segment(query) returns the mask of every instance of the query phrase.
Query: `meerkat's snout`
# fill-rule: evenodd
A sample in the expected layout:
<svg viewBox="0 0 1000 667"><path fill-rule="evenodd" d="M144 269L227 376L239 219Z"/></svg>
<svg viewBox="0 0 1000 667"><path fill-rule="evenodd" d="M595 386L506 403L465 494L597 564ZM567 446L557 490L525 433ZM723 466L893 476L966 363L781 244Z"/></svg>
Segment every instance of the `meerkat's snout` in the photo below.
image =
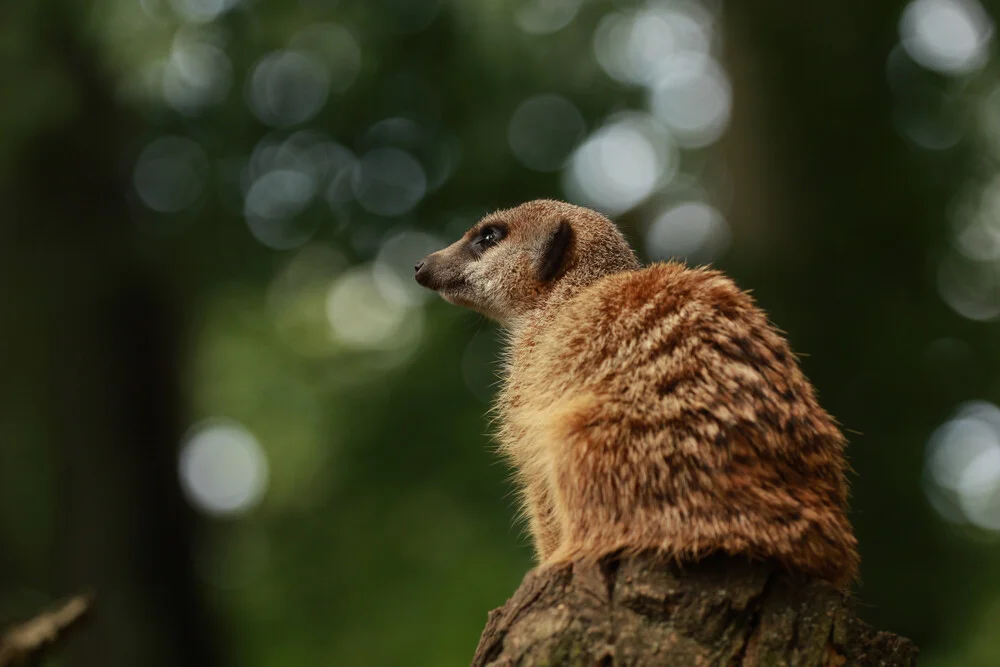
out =
<svg viewBox="0 0 1000 667"><path fill-rule="evenodd" d="M447 298L449 294L460 291L466 281L463 275L463 264L460 258L456 258L453 253L448 253L452 248L445 248L426 257L417 262L414 267L414 278L422 286L440 293Z"/></svg>
<svg viewBox="0 0 1000 667"><path fill-rule="evenodd" d="M432 284L432 272L428 264L428 258L425 258L418 261L414 266L414 274L415 280L421 285L433 289ZM428 270L423 270L426 266Z"/></svg>

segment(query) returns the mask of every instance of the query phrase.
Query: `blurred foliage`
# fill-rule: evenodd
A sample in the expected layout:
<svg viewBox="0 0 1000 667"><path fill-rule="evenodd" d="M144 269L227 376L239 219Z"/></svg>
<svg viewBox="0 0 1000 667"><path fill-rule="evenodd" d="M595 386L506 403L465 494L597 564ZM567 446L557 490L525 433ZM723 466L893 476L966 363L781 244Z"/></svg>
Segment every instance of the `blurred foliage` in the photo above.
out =
<svg viewBox="0 0 1000 667"><path fill-rule="evenodd" d="M0 414L0 621L27 616L53 598L90 585L101 593L98 619L66 656L78 664L443 665L467 663L490 609L501 604L530 566L530 551L516 523L508 473L490 446L487 417L501 337L492 325L419 292L408 277L413 261L456 236L485 212L537 197L569 198L611 212L646 258L712 262L737 277L788 335L827 407L851 433L855 519L864 561L857 599L866 620L917 640L927 665L998 665L1000 446L997 318L1000 314L1000 91L993 22L999 8L973 0L801 3L670 0L341 0L334 2L256 0L44 0L0 5L0 286L4 377Z"/></svg>

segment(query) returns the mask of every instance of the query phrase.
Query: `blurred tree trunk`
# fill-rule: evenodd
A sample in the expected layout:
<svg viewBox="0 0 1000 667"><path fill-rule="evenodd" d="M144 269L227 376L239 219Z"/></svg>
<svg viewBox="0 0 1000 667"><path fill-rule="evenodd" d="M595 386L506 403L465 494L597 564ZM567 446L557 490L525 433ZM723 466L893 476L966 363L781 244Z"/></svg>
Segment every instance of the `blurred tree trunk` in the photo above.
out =
<svg viewBox="0 0 1000 667"><path fill-rule="evenodd" d="M0 168L11 176L0 199L4 208L0 271L14 306L7 314L10 366L21 373L4 379L13 384L42 385L36 397L47 415L47 430L38 438L53 460L56 507L25 509L55 535L46 541L54 553L35 555L49 560L56 573L50 592L53 596L89 589L98 595L92 623L67 652L71 664L92 666L171 665L219 665L221 655L192 564L193 514L182 498L177 479L176 451L183 427L180 386L180 316L157 269L142 262L140 238L128 203L130 150L135 122L120 104L83 35L86 24L74 3L49 3L19 28L38 31L22 41L35 51L62 88L53 89L49 102L60 111L36 122L26 117L14 150ZM11 92L5 99L15 104L22 100Z"/></svg>
<svg viewBox="0 0 1000 667"><path fill-rule="evenodd" d="M730 667L776 665L803 667L840 667L846 665L878 665L882 667L909 667L916 664L917 649L908 640L885 633L876 633L855 618L847 597L823 582L802 582L767 565L716 557L682 568L641 558L611 559L599 566L576 566L558 570L532 570L506 606L492 612L473 661L473 667L512 665L589 665L672 666L723 665Z"/></svg>
<svg viewBox="0 0 1000 667"><path fill-rule="evenodd" d="M736 241L728 265L739 281L765 296L762 305L789 337L825 406L844 425L852 442L847 453L857 474L852 479L852 514L861 544L866 619L879 626L891 622L923 646L946 627L952 609L981 594L962 586L972 581L940 532L921 491L924 440L956 403L986 390L966 382L965 397L944 394L939 383L929 383L924 357L928 345L939 336L969 334L970 328L937 298L932 250L945 244L947 196L966 175L961 150L932 154L911 146L892 124L903 103L894 99L887 72L888 55L898 46L900 14L907 2L796 3L773 0L725 3L726 65L733 81L733 121L723 145L734 194L728 213ZM953 563L931 578L921 573L942 562ZM816 271L816 266L837 266L840 271ZM941 601L932 610L925 601ZM991 333L979 328L980 340Z"/></svg>

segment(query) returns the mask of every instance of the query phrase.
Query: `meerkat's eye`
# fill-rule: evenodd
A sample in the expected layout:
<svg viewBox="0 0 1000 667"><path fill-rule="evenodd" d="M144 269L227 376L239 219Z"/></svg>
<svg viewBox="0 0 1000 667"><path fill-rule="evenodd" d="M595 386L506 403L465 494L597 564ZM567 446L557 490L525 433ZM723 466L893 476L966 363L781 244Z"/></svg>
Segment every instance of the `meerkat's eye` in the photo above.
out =
<svg viewBox="0 0 1000 667"><path fill-rule="evenodd" d="M496 226L487 226L482 229L474 242L477 247L481 249L485 249L494 245L504 238L505 232L503 228Z"/></svg>

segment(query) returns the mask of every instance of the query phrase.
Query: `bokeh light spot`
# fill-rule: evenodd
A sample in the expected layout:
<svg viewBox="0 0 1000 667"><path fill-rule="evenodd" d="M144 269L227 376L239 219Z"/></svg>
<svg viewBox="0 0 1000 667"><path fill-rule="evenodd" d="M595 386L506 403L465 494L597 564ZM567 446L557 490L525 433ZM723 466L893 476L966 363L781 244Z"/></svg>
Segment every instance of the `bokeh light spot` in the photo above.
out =
<svg viewBox="0 0 1000 667"><path fill-rule="evenodd" d="M968 522L978 527L993 531L1000 531L1000 409L991 403L976 401L963 404L952 418L933 433L928 444L926 462L927 478L932 486L928 490L931 501L942 516L953 522Z"/></svg>
<svg viewBox="0 0 1000 667"><path fill-rule="evenodd" d="M983 261L1000 259L1000 176L995 176L978 192L978 200L970 206L960 207L955 215L956 229L955 243L962 254L971 259Z"/></svg>
<svg viewBox="0 0 1000 667"><path fill-rule="evenodd" d="M176 110L187 115L193 115L206 106L222 102L230 90L232 81L232 68L229 58L219 46L204 38L180 32L174 40L172 50L162 70L162 91L165 101Z"/></svg>
<svg viewBox="0 0 1000 667"><path fill-rule="evenodd" d="M250 109L261 122L274 127L287 127L302 123L314 117L324 105L329 92L329 78L326 68L314 56L295 51L276 51L264 56L255 64L247 82L246 93L247 103Z"/></svg>
<svg viewBox="0 0 1000 667"><path fill-rule="evenodd" d="M728 247L730 242L730 231L725 219L716 209L703 202L693 201L678 204L661 213L650 226L646 238L647 252L652 259L663 260L672 258L683 259L693 264L708 263L719 257Z"/></svg>
<svg viewBox="0 0 1000 667"><path fill-rule="evenodd" d="M182 210L194 204L203 190L208 164L207 157L199 144L189 138L177 136L162 136L146 146L137 159L133 174L133 184L141 200L151 209L158 212L174 212Z"/></svg>
<svg viewBox="0 0 1000 667"><path fill-rule="evenodd" d="M249 229L255 238L263 244L273 249L287 249L303 245L318 230L319 220L307 219L300 215L313 197L316 190L315 181L307 172L279 169L264 175L253 183L245 199L244 212Z"/></svg>
<svg viewBox="0 0 1000 667"><path fill-rule="evenodd" d="M436 133L429 132L426 128L410 118L402 116L395 116L383 119L371 125L358 143L358 151L364 153L379 148L394 148L402 150L417 160L425 174L427 192L437 189L451 177L458 163L460 150L457 138L440 130Z"/></svg>
<svg viewBox="0 0 1000 667"><path fill-rule="evenodd" d="M265 454L252 434L240 424L227 420L212 420L197 426L182 445L179 458L179 472L182 488L191 504L207 514L220 516L246 513L258 504L267 487L269 470Z"/></svg>
<svg viewBox="0 0 1000 667"><path fill-rule="evenodd" d="M600 22L594 36L594 49L597 60L607 74L618 81L637 84L652 84L664 73L674 67L670 60L677 55L706 54L710 51L712 36L712 18L701 5L687 2L676 2L666 6L651 6L631 14L611 13Z"/></svg>
<svg viewBox="0 0 1000 667"><path fill-rule="evenodd" d="M207 23L214 20L238 4L240 0L170 0L170 3L177 14L186 21L194 23Z"/></svg>
<svg viewBox="0 0 1000 667"><path fill-rule="evenodd" d="M728 124L731 105L731 92L728 80L722 69L711 57L699 54L681 54L670 59L670 67L663 70L653 85L651 92L650 106L653 113L669 127L680 146L695 148L711 144L719 138Z"/></svg>
<svg viewBox="0 0 1000 667"><path fill-rule="evenodd" d="M556 171L562 167L573 149L585 135L586 129L584 120L580 112L571 102L560 96L547 94L532 97L521 103L512 116L508 128L508 142L516 158L529 169L544 172Z"/></svg>
<svg viewBox="0 0 1000 667"><path fill-rule="evenodd" d="M1000 259L1000 232L995 223L980 212L956 223L955 246L962 255L974 261L987 261Z"/></svg>
<svg viewBox="0 0 1000 667"><path fill-rule="evenodd" d="M914 0L904 10L900 22L901 43L908 54L918 63L929 69L948 74L967 74L977 70L985 64L989 45L993 32L993 22L977 0Z"/></svg>
<svg viewBox="0 0 1000 667"><path fill-rule="evenodd" d="M941 262L938 271L938 290L943 300L956 312L969 319L983 321L993 320L1000 316L1000 267L993 262L974 261L954 253L949 253Z"/></svg>
<svg viewBox="0 0 1000 667"><path fill-rule="evenodd" d="M516 10L514 15L515 21L519 28L528 34L539 35L551 34L567 26L576 16L584 0L528 0Z"/></svg>
<svg viewBox="0 0 1000 667"><path fill-rule="evenodd" d="M358 144L358 151L363 152L368 152L378 148L396 148L415 154L424 148L430 142L426 132L418 123L408 117L396 116L382 119L370 126L365 132Z"/></svg>
<svg viewBox="0 0 1000 667"><path fill-rule="evenodd" d="M593 133L573 154L564 175L563 185L570 199L612 215L629 210L650 195L656 188L672 179L677 167L676 149L670 136L658 123L645 114L633 113L613 119Z"/></svg>
<svg viewBox="0 0 1000 667"><path fill-rule="evenodd" d="M396 277L390 272L383 272L376 280L373 265L369 264L356 267L341 274L330 287L327 298L326 313L334 339L346 346L360 350L383 350L403 347L422 335L422 310L409 307L404 299L398 298L406 289L400 284L392 284Z"/></svg>
<svg viewBox="0 0 1000 667"><path fill-rule="evenodd" d="M377 148L365 154L361 159L357 169L353 171L352 187L355 197L360 205L366 210L377 215L392 217L407 213L415 207L425 195L427 188L427 177L421 164L407 152L394 148Z"/></svg>

